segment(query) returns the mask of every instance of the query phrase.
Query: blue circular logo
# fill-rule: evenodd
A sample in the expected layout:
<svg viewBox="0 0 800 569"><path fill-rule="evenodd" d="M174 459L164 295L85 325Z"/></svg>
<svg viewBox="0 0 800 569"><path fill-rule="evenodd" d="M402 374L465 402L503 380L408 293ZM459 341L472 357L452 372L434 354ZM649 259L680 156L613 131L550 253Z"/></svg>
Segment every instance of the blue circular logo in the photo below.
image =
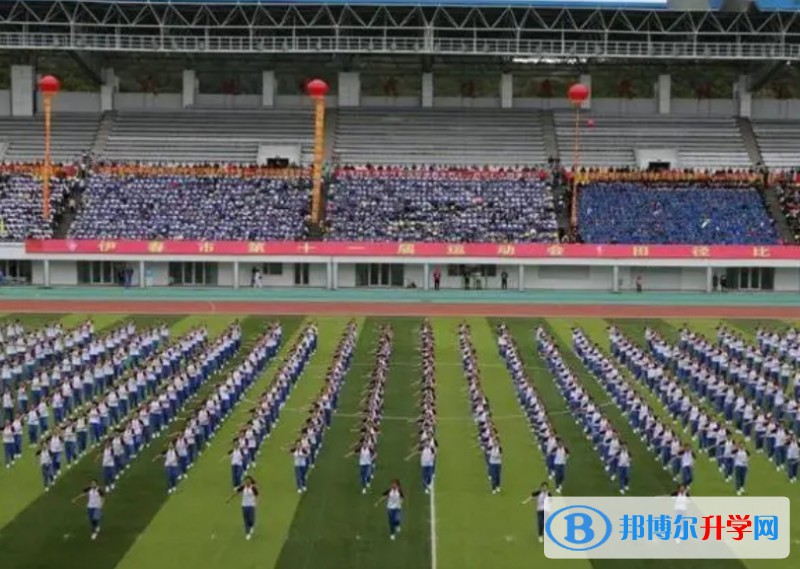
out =
<svg viewBox="0 0 800 569"><path fill-rule="evenodd" d="M603 512L596 508L582 505L571 505L560 509L549 515L545 523L545 532L548 538L559 547L571 551L579 552L592 550L602 545L610 538L613 528L611 520ZM553 527L554 522L558 523L555 531ZM558 536L553 534L557 530Z"/></svg>

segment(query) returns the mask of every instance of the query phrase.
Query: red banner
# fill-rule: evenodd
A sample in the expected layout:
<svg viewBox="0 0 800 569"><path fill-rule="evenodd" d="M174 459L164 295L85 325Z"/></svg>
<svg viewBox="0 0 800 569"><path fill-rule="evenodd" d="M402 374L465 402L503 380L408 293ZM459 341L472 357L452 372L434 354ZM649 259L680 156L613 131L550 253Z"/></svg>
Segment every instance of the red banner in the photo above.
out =
<svg viewBox="0 0 800 569"><path fill-rule="evenodd" d="M28 240L25 244L26 252L32 254L88 254L158 256L168 255L283 256L399 257L420 258L430 257L515 258L525 259L536 258L616 259L646 258L659 259L767 259L800 260L800 246L781 246L633 245L561 244L421 243L407 242L296 242L198 241L182 241L86 240Z"/></svg>

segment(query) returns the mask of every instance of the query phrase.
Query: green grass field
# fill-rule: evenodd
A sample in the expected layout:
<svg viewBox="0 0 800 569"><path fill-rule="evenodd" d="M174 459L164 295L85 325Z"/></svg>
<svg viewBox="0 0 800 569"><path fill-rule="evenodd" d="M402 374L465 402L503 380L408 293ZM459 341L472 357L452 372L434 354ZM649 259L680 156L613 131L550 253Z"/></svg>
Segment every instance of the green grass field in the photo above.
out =
<svg viewBox="0 0 800 569"><path fill-rule="evenodd" d="M535 538L534 507L520 502L545 479L544 461L516 399L512 381L496 349L495 320L468 317L484 384L504 448L502 493L492 496L470 411L458 347L457 318L435 318L439 453L434 494L422 492L418 457L407 458L415 445L420 373L419 318L358 318L359 337L352 366L341 392L339 406L315 469L309 473L309 492L298 496L288 446L294 441L322 384L347 321L346 317L280 317L286 340L279 356L267 367L250 392L261 393L269 384L292 339L308 319L319 322L320 346L293 391L275 431L263 444L256 468L250 471L261 488L255 537L245 542L238 500L226 504L230 491L229 442L247 418L250 405L240 402L176 493L168 496L162 462L154 459L165 448L166 434L142 452L106 501L101 537L91 542L84 501L70 502L91 479L101 477L97 449L82 457L49 491L44 493L35 454L28 448L13 469L0 469L0 569L172 569L183 566L210 569L391 569L395 568L482 569L494 567L522 569L538 564L555 564L570 569L599 568L698 569L702 566L724 569L796 568L800 559L800 522L792 526L793 553L787 560L699 561L550 561ZM600 460L567 412L567 407L534 347L532 331L541 324L553 335L586 389L602 404L610 399L570 350L570 328L577 325L607 350L606 328L611 319L513 319L508 324L554 426L571 451L565 495L617 496L616 487L605 475ZM395 331L376 475L371 493L361 495L356 457L344 457L356 442L361 400L373 362L379 327L388 322ZM605 412L635 456L631 477L631 496L662 495L674 490L674 483L634 434L618 409L609 405ZM800 486L790 484L763 455L752 453L747 495L789 496L793 514L800 514ZM195 316L102 315L93 317L99 333L131 318L139 327L166 321L175 337L201 323L217 335L235 316ZM392 478L401 478L407 495L403 531L395 542L388 539L385 510L373 504ZM693 495L734 496L733 484L725 483L705 454L699 454ZM645 326L652 326L674 341L683 320L616 321L631 338L642 343ZM272 318L244 317L244 347L226 369L234 367ZM1 321L19 318L27 328L58 319L72 327L88 315L7 315ZM718 320L693 320L690 327L713 338ZM752 341L757 321L726 321ZM661 409L658 400L636 383L654 408ZM224 376L220 373L201 389L206 394ZM766 325L783 329L790 323L773 321ZM169 430L177 431L187 412Z"/></svg>

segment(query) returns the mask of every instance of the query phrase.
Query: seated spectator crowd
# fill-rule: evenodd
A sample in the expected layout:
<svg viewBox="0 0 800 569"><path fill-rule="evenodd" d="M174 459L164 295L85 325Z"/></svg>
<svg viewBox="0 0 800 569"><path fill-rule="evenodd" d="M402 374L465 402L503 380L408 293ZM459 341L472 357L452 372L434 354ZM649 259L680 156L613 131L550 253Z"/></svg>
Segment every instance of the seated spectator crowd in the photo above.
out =
<svg viewBox="0 0 800 569"><path fill-rule="evenodd" d="M384 168L375 169L364 167L341 170L336 173L330 188L327 205L327 240L338 241L511 242L554 242L557 238L557 226L552 192L547 182L549 173L534 169L504 169Z"/></svg>
<svg viewBox="0 0 800 569"><path fill-rule="evenodd" d="M70 229L69 237L76 238L159 239L194 240L299 240L305 236L310 200L310 180L306 177L245 177L238 175L193 176L178 174L133 174L113 175L99 172L89 180L83 199L83 206Z"/></svg>
<svg viewBox="0 0 800 569"><path fill-rule="evenodd" d="M70 185L67 177L60 171L54 172L55 176L51 178L50 197L51 208L49 217L46 221L43 217L42 190L43 186L40 176L29 173L13 173L3 170L0 174L0 241L22 241L29 238L37 238L44 239L52 237L54 216L57 216L69 193Z"/></svg>
<svg viewBox="0 0 800 569"><path fill-rule="evenodd" d="M779 244L779 239L775 227L757 190L751 187L730 184L684 183L663 182L659 183L619 182L591 182L580 190L578 210L578 224L581 238L588 243L663 244Z"/></svg>
<svg viewBox="0 0 800 569"><path fill-rule="evenodd" d="M54 167L51 220L42 219L41 164L0 164L0 240L54 237L54 229L73 239L297 240L309 238L310 171L297 169L272 170L259 166L80 163L76 166ZM551 188L553 169L519 168L381 167L364 166L339 168L328 178L323 236L330 241L558 242L557 216L564 207L562 196L557 201ZM569 240L594 243L775 244L780 240L759 193L751 185L755 172L647 172L630 170L582 170L583 185L579 194L577 231ZM800 232L800 193L785 183L781 201L791 224Z"/></svg>
<svg viewBox="0 0 800 569"><path fill-rule="evenodd" d="M721 170L683 169L668 169L664 170L645 168L645 169L626 166L615 168L580 168L575 176L577 181L582 184L593 182L608 182L675 183L714 184L724 183L733 187L748 186L763 180L763 172L758 169L729 169ZM573 177L572 172L567 175Z"/></svg>

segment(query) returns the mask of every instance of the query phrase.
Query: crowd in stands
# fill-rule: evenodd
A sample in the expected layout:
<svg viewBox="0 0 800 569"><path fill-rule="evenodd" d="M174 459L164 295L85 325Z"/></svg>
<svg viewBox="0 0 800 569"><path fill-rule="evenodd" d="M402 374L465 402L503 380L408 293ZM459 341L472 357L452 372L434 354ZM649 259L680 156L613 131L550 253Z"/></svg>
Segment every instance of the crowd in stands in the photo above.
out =
<svg viewBox="0 0 800 569"><path fill-rule="evenodd" d="M549 173L543 170L529 169L484 169L456 170L438 167L374 169L366 167L340 170L335 176L329 192L327 210L327 239L337 241L436 241L459 242L554 242L558 236L553 196L548 181Z"/></svg>
<svg viewBox="0 0 800 569"><path fill-rule="evenodd" d="M53 232L54 220L59 214L61 209L66 203L71 184L70 179L61 172L51 179L50 212L48 219L43 218L42 181L38 176L27 172L11 172L0 168L0 241L20 241L30 238L51 238Z"/></svg>
<svg viewBox="0 0 800 569"><path fill-rule="evenodd" d="M596 182L682 183L697 184L718 184L723 183L733 186L748 186L764 181L764 171L757 169L742 170L738 169L716 170L686 169L644 169L628 167L620 167L618 168L581 168L574 177L576 181L581 184ZM570 172L568 176L573 177Z"/></svg>
<svg viewBox="0 0 800 569"><path fill-rule="evenodd" d="M745 184L694 182L666 182L654 183L634 181L589 182L581 189L578 208L578 222L581 238L587 243L681 244L779 244L777 232L758 191Z"/></svg>
<svg viewBox="0 0 800 569"><path fill-rule="evenodd" d="M326 215L320 232L309 230L311 176L308 170L293 168L278 169L255 165L107 163L84 158L76 166L54 167L51 202L53 212L49 221L41 217L41 164L7 164L0 166L0 240L20 241L29 238L52 238L65 212L74 217L66 236L80 239L293 240L321 236L330 241L571 242L654 244L778 244L778 233L754 184L764 179L759 170L724 171L611 169L583 169L573 176L582 184L574 204L554 186L571 175L553 164L543 168L456 168L440 166L398 167L346 166L331 172L326 185ZM778 192L790 225L800 238L800 193L784 178ZM573 207L573 224L568 230L562 214Z"/></svg>
<svg viewBox="0 0 800 569"><path fill-rule="evenodd" d="M97 173L90 179L83 197L83 208L77 216L70 230L70 238L87 238L222 240L298 240L304 236L310 200L310 180L305 177L255 177L238 175L212 175L204 176L176 174Z"/></svg>

